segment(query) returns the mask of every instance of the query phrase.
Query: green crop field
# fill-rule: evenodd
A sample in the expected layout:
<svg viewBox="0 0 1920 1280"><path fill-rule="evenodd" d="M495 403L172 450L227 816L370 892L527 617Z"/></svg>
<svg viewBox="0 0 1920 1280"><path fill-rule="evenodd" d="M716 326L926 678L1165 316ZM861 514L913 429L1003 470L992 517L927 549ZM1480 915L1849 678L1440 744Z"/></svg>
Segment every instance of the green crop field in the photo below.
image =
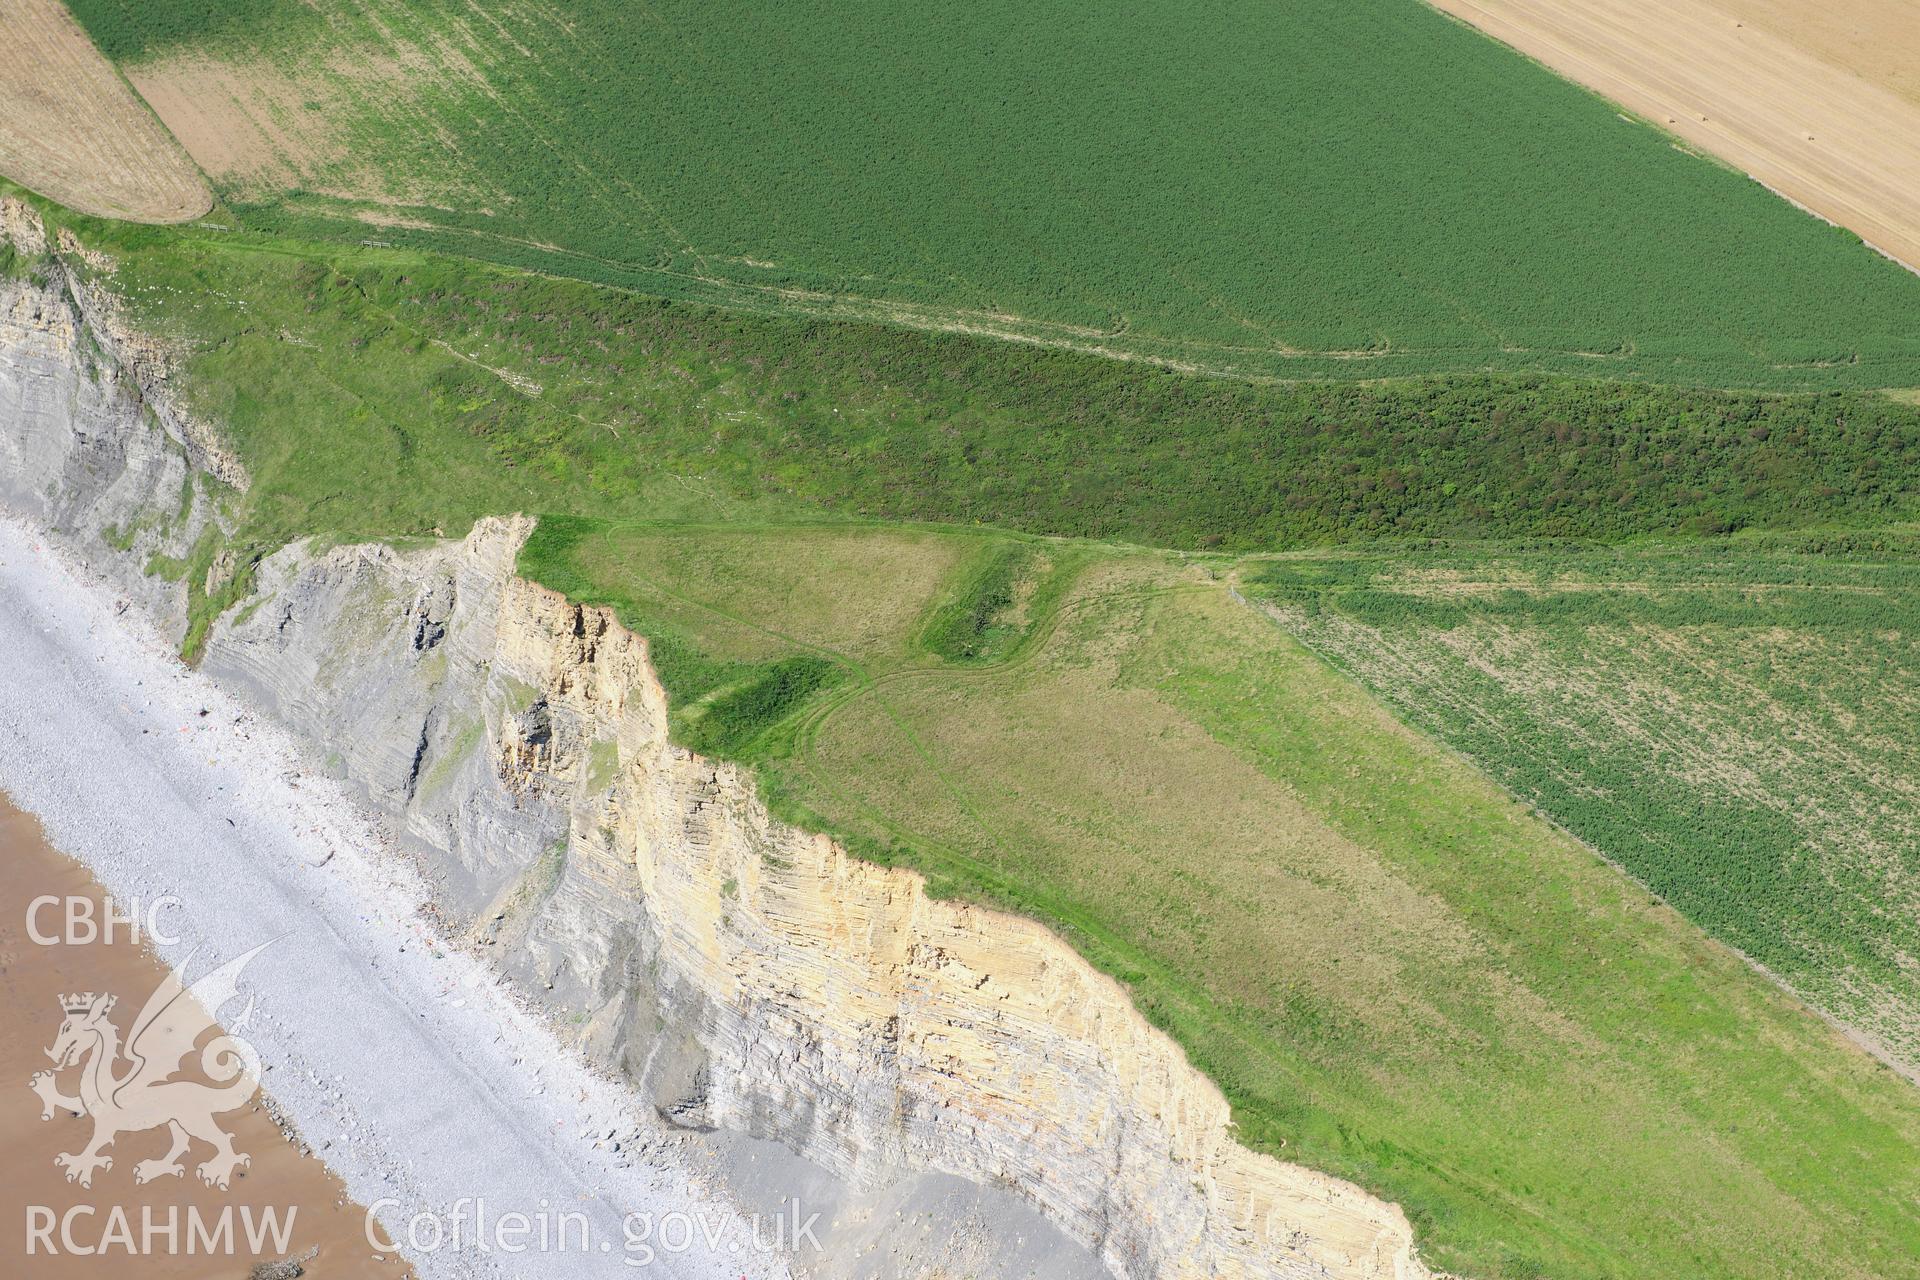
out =
<svg viewBox="0 0 1920 1280"><path fill-rule="evenodd" d="M1920 541L1897 531L1877 539L1843 540L1845 557L1747 544L1634 550L1558 547L1521 553L1495 549L1280 559L1249 574L1249 587L1295 632L1417 723L1484 766L1495 778L1621 865L1705 928L1760 962L1813 1002L1870 1036L1911 1073L1920 1074L1920 573Z"/></svg>
<svg viewBox="0 0 1920 1280"><path fill-rule="evenodd" d="M1920 385L1920 280L1757 186L1413 0L1237 0L1205 7L1158 0L1094 7L1056 0L888 5L760 3L716 13L690 0L523 3L374 0L72 0L78 18L148 96L207 114L182 136L220 135L201 151L227 204L251 228L425 247L704 301L978 330L1265 376L1346 379L1495 370L1753 388Z"/></svg>

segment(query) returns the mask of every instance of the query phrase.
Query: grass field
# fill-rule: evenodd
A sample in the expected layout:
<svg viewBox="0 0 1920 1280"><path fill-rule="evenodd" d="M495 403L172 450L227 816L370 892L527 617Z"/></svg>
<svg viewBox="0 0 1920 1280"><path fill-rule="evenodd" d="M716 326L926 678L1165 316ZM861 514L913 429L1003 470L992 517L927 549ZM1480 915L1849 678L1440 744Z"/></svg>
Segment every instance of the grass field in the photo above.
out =
<svg viewBox="0 0 1920 1280"><path fill-rule="evenodd" d="M347 0L283 6L251 0L74 0L73 11L207 169L246 225L311 236L410 244L728 305L963 328L1268 376L1347 379L1490 370L1774 389L1920 385L1920 281L1734 173L1675 148L1666 136L1412 0L1239 0L1207 8L1150 0L1097 11L1059 1L904 7L758 3L721 21L688 0L650 4Z"/></svg>
<svg viewBox="0 0 1920 1280"><path fill-rule="evenodd" d="M996 901L1053 922L1132 991L1229 1093L1244 1140L1356 1179L1406 1205L1434 1262L1468 1276L1919 1276L1920 1108L1907 1085L1782 999L1765 980L1455 758L1404 729L1254 608L1235 600L1210 563L994 534L847 526L755 529L547 521L523 555L522 570L574 595L613 603L642 633L667 638L659 657L683 741L755 762L777 805L798 821L843 833L867 856L924 867L946 891ZM996 657L942 656L929 643L973 616L1005 631ZM828 674L788 702L757 696L799 665ZM995 564L1027 563L1025 591L997 590Z"/></svg>
<svg viewBox="0 0 1920 1280"><path fill-rule="evenodd" d="M1841 558L1766 545L1647 549L1476 550L1281 559L1249 573L1249 591L1270 602L1285 625L1410 718L1485 767L1496 779L1619 863L1697 923L1765 965L1813 1002L1870 1036L1910 1073L1920 1076L1920 691L1920 546L1908 532Z"/></svg>
<svg viewBox="0 0 1920 1280"><path fill-rule="evenodd" d="M1596 387L1552 380L1518 383L1506 415L1405 388L1254 387L954 335L728 314L384 249L317 246L240 231L120 228L59 215L113 270L72 263L178 353L177 388L230 438L255 480L228 503L242 560L291 537L378 538L461 532L477 514L547 512L521 569L578 598L611 602L651 640L682 742L755 765L774 804L873 858L923 867L940 888L1033 913L1116 975L1228 1093L1249 1144L1359 1181L1406 1206L1433 1261L1471 1277L1920 1277L1920 1107L1910 1086L1824 1026L1691 924L1507 796L1469 764L1393 722L1374 700L1228 589L1239 548L1461 530L1516 539L1574 524L1621 538L1687 529L1847 522L1851 529L1769 535L1871 549L1913 500L1919 416L1884 396L1765 397ZM176 571L199 593L214 542ZM1899 577L1858 580L1866 595L1907 590ZM196 615L237 600L245 576Z"/></svg>

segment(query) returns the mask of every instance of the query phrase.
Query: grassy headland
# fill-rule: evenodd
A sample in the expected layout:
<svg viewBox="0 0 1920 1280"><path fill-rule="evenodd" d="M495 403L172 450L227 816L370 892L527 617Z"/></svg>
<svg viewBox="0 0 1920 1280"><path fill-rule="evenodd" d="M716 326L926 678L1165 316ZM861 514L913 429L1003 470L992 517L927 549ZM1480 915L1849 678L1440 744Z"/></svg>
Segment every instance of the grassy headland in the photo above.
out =
<svg viewBox="0 0 1920 1280"><path fill-rule="evenodd" d="M255 480L229 502L241 561L299 535L333 539L458 534L476 515L545 512L521 570L580 599L611 603L652 642L682 741L755 765L774 805L873 858L921 866L939 887L1035 914L1111 972L1228 1092L1247 1143L1357 1180L1406 1205L1436 1263L1475 1277L1904 1276L1920 1256L1920 1108L1910 1087L1830 1031L1694 927L1453 756L1389 720L1375 701L1226 589L1238 552L1379 537L1682 536L1716 529L1839 526L1835 546L1867 545L1912 508L1919 410L1860 392L1784 397L1487 377L1372 386L1250 385L955 335L722 312L389 249L304 245L219 229L135 230L62 217L113 269L68 264L122 297L128 320L176 345L181 391L229 436ZM200 624L230 598L196 601Z"/></svg>

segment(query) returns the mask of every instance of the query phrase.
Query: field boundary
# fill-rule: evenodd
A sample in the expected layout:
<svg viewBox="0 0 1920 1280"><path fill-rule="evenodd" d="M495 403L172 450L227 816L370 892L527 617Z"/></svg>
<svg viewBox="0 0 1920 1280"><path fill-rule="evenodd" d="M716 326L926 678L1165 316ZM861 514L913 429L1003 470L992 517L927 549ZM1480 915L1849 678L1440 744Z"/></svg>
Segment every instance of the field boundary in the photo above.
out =
<svg viewBox="0 0 1920 1280"><path fill-rule="evenodd" d="M1681 6L1646 0L1426 0L1433 8L1634 113L1653 126L1731 166L1802 211L1859 236L1868 247L1920 275L1920 106L1707 3Z"/></svg>

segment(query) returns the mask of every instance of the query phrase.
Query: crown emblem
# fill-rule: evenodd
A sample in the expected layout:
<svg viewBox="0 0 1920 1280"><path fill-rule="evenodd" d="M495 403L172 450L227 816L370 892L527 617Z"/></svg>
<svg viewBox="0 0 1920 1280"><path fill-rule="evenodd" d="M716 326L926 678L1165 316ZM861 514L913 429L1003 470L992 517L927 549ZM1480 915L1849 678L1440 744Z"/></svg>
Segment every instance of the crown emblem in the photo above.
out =
<svg viewBox="0 0 1920 1280"><path fill-rule="evenodd" d="M112 1169L115 1158L105 1151L120 1136L158 1129L168 1129L173 1144L166 1154L133 1165L135 1184L186 1173L183 1158L195 1142L213 1146L213 1156L196 1167L204 1184L224 1191L250 1161L215 1117L243 1108L258 1092L262 1064L255 1048L215 1020L223 1006L238 997L241 972L271 942L255 948L200 977L189 988L179 973L169 974L138 1009L120 1042L121 1028L106 1020L118 1001L108 992L88 991L58 996L65 1018L46 1053L52 1067L34 1073L28 1087L40 1098L43 1121L63 1112L92 1119L93 1135L81 1149L57 1155L53 1161L69 1181L88 1189L97 1173ZM206 1080L176 1078L195 1060ZM234 1032L244 1026L253 1006L251 1000L233 1023ZM77 1076L75 1094L64 1093L58 1079Z"/></svg>

